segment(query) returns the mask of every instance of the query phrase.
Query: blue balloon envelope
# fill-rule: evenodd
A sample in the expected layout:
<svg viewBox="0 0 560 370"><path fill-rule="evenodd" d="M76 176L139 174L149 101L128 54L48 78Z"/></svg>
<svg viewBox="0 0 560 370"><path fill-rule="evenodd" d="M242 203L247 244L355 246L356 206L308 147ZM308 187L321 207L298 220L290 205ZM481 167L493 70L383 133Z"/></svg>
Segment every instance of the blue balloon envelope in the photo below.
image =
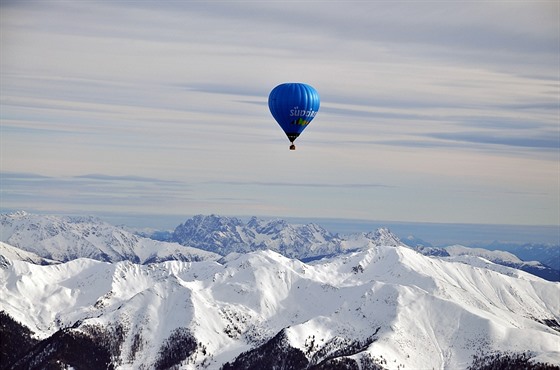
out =
<svg viewBox="0 0 560 370"><path fill-rule="evenodd" d="M285 83L277 86L271 91L268 101L269 108L272 115L286 134L291 143L290 149L294 150L296 145L292 144L313 119L319 110L320 100L318 93L312 86L302 83Z"/></svg>

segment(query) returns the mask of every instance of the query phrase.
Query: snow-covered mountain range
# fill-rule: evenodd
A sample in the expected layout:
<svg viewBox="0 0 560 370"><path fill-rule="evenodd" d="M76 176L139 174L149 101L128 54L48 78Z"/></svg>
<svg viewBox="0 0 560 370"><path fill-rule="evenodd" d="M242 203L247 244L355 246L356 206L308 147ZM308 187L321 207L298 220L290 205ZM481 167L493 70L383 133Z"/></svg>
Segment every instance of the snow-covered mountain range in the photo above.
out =
<svg viewBox="0 0 560 370"><path fill-rule="evenodd" d="M190 369L264 369L271 368L306 369L348 368L365 369L465 369L496 358L520 362L526 367L537 362L560 366L560 284L490 261L492 255L478 256L463 253L460 247L450 248L446 256L429 256L406 246L387 230L344 237L332 235L315 225L294 226L278 221L251 220L246 224L234 219L235 228L218 216L199 217L204 229L189 221L175 229L175 235L198 235L188 247L145 239L97 220L30 215L21 212L2 216L0 254L0 314L3 343L2 368L44 368L50 366L82 368L161 369L176 367ZM195 248L219 239L215 250L225 257ZM293 253L293 259L277 252ZM181 234L185 227L192 231Z"/></svg>
<svg viewBox="0 0 560 370"><path fill-rule="evenodd" d="M229 217L214 215L197 215L177 227L169 239L186 246L191 246L224 255L234 252L243 253L259 250L273 250L287 257L301 259L335 254L358 248L366 248L370 245L403 245L400 240L386 229L380 229L374 232L357 234L346 237L334 235L315 223L293 225L281 219L263 220L253 217L246 223L235 217Z"/></svg>
<svg viewBox="0 0 560 370"><path fill-rule="evenodd" d="M376 245L397 246L408 246L386 228L381 228L373 232L344 235L335 235L316 224L293 225L279 219L263 220L253 217L246 223L237 218L214 215L197 215L176 227L173 233L168 236L167 240L213 252L224 256L231 252L242 253L259 250L273 250L285 256L305 261L321 256L328 256L371 247ZM556 269L535 261L522 261L513 254L503 251L491 251L480 248L470 248L462 246L451 246L444 248L418 246L414 248L425 255L438 255L442 257L465 255L480 257L495 263L523 270L552 281L560 281L560 266Z"/></svg>
<svg viewBox="0 0 560 370"><path fill-rule="evenodd" d="M497 250L493 251L481 248L474 248L457 245L453 245L444 248L426 247L416 247L415 249L421 253L428 255L444 257L449 256L465 256L478 257L492 262L493 263L518 269L540 277L550 281L560 281L560 270L549 267L537 261L523 261L515 255L509 252ZM560 254L560 250L556 248L556 252Z"/></svg>
<svg viewBox="0 0 560 370"><path fill-rule="evenodd" d="M217 258L220 256L199 249L182 246L176 243L162 242L140 237L118 227L109 224L93 217L67 217L48 215L37 215L20 211L15 213L0 215L0 241L36 255L42 258L63 262L70 261L79 258L88 258L108 262L129 261L143 264L170 260L191 261Z"/></svg>
<svg viewBox="0 0 560 370"><path fill-rule="evenodd" d="M271 249L289 257L298 258L338 252L342 250L340 240L317 224L299 225L292 225L283 220L270 220L266 221L253 217L246 223L235 217L226 217L214 215L206 216L198 215L176 227L171 239L183 245L187 245L225 255L232 252L239 253L245 253L250 251Z"/></svg>
<svg viewBox="0 0 560 370"><path fill-rule="evenodd" d="M166 242L153 240L147 235L139 235L124 227L114 226L93 217L65 217L49 215L36 215L21 211L10 214L0 214L0 241L16 247L44 259L43 263L49 260L63 262L82 257L110 262L129 261L142 264L172 260L188 261L209 259L213 260L231 253L243 253L260 250L273 250L285 256L305 261L371 247L375 245L407 246L385 227L372 232L347 235L335 235L316 224L295 225L279 219L263 220L253 217L246 223L237 218L214 215L198 215L177 226L173 233L155 233L160 236L164 234ZM552 281L560 281L560 271L533 261L522 261L511 253L458 246L442 248L418 246L414 248L426 255L448 256L458 254L482 257L496 263L520 269Z"/></svg>

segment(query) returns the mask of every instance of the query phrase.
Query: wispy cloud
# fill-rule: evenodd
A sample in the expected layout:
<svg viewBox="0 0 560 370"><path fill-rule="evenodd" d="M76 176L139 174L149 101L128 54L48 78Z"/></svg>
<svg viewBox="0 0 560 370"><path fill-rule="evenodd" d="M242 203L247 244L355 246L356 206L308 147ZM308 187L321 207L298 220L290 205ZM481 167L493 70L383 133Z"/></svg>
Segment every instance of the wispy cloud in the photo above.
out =
<svg viewBox="0 0 560 370"><path fill-rule="evenodd" d="M450 141L473 143L487 145L500 145L516 147L537 149L551 151L549 150L556 151L560 150L560 138L557 133L551 131L549 135L516 137L502 131L488 132L470 132L438 133L427 134L428 137Z"/></svg>
<svg viewBox="0 0 560 370"><path fill-rule="evenodd" d="M116 176L101 174L88 174L86 175L80 175L72 177L75 179L82 179L97 180L101 182L120 182L143 183L149 183L161 185L161 184L170 185L174 185L185 186L185 184L181 182L161 179L137 176Z"/></svg>
<svg viewBox="0 0 560 370"><path fill-rule="evenodd" d="M188 198L191 189L188 185L180 182L133 176L88 175L68 177L52 177L29 173L18 173L2 172L0 175L2 208L31 208L35 209L43 204L48 204L53 207L68 205L78 209L82 206L95 206L95 210L104 209L109 210L140 205L148 208L162 204L167 204L174 198Z"/></svg>
<svg viewBox="0 0 560 370"><path fill-rule="evenodd" d="M212 181L207 183L218 184L238 186L256 186L279 187L323 188L393 188L397 186L384 184L364 183L308 183L286 182L282 182L242 181Z"/></svg>

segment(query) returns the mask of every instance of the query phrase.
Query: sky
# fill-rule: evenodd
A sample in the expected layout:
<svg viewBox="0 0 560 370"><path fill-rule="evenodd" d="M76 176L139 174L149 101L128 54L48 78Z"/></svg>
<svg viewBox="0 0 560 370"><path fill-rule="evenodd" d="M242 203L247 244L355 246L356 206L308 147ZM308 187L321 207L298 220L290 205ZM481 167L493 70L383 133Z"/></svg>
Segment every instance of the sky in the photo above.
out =
<svg viewBox="0 0 560 370"><path fill-rule="evenodd" d="M526 225L560 225L560 2L550 1L139 1L0 0L0 209L62 214L183 215L201 214L375 220L406 222ZM289 142L267 108L268 93L283 82L305 82L318 89L322 108L296 142L297 150L289 151Z"/></svg>

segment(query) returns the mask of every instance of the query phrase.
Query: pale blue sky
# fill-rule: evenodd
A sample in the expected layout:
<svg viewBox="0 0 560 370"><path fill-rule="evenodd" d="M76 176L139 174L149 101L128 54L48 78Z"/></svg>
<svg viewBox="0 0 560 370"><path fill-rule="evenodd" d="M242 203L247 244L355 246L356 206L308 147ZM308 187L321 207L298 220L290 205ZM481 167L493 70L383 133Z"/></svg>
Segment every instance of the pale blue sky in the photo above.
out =
<svg viewBox="0 0 560 370"><path fill-rule="evenodd" d="M559 87L560 50L559 1L90 1L1 1L1 56L0 137L1 209L58 213L186 215L203 214L323 217L402 221L493 224L558 225L560 221ZM304 82L316 87L322 99L320 113L297 141L297 151L288 151L289 142L268 111L267 98L271 89L281 82Z"/></svg>

